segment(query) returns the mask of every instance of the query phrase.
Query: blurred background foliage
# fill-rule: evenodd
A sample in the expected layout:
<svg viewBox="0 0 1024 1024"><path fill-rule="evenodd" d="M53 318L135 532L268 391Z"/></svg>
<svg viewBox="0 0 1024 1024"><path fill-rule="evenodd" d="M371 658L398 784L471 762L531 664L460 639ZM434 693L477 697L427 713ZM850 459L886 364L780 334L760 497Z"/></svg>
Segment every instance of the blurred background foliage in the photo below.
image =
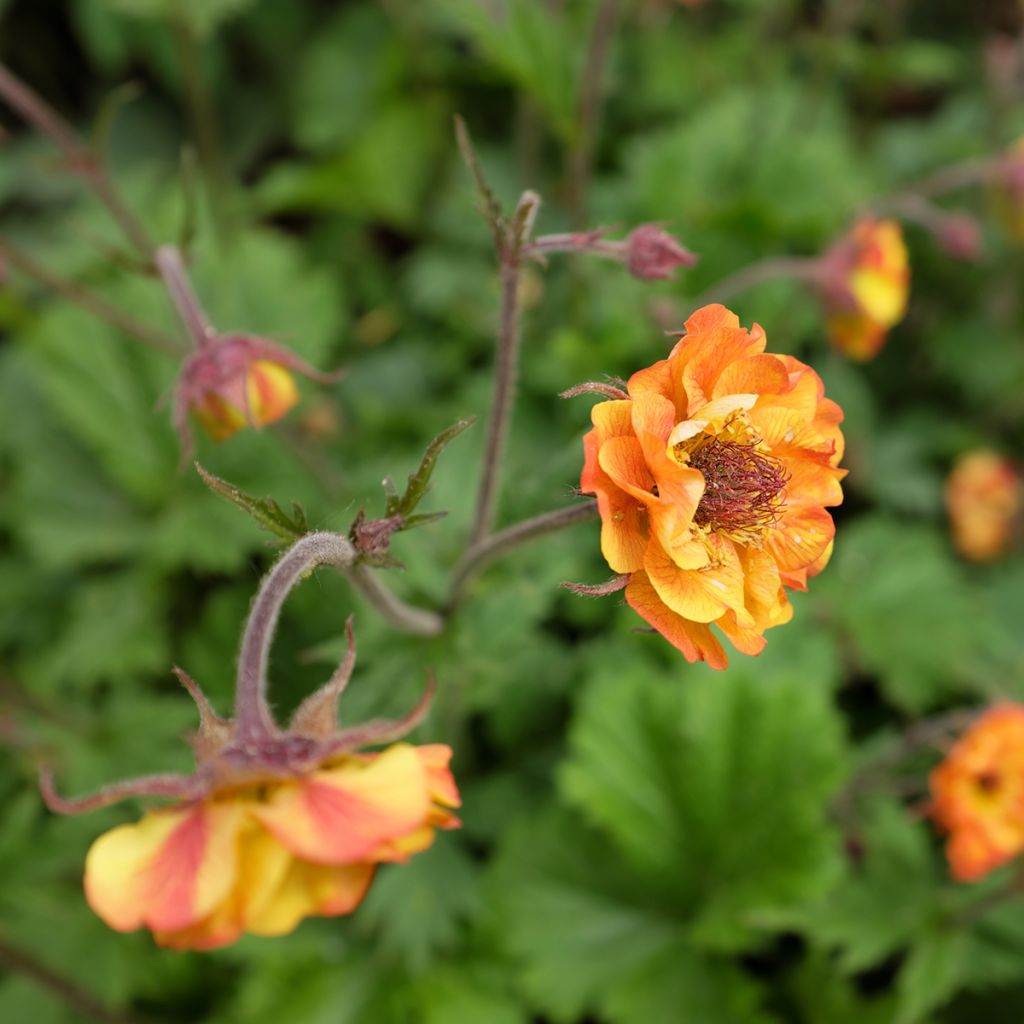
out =
<svg viewBox="0 0 1024 1024"><path fill-rule="evenodd" d="M115 935L89 913L80 890L82 859L92 837L135 813L128 807L65 820L45 813L33 786L39 757L55 758L69 793L142 772L187 768L192 708L168 671L181 663L227 711L240 623L273 549L250 522L177 467L178 450L165 405L176 366L6 268L0 298L0 1008L3 1021L332 1022L700 1024L1015 1024L1024 1018L1024 906L999 899L1009 868L972 887L948 882L939 840L923 817L927 755L899 779L863 786L864 765L919 716L1006 696L1024 699L1024 558L1018 553L986 568L963 564L948 542L941 487L954 456L979 444L1019 455L1024 443L1023 258L994 223L984 189L953 197L984 220L985 254L957 263L911 225L911 310L877 361L856 367L828 349L819 304L796 283L767 283L729 302L745 323L762 322L772 348L812 362L846 412L849 473L833 562L757 660L736 656L725 673L688 665L614 598L589 602L558 589L558 581L604 579L594 523L550 537L490 568L444 636L399 640L325 570L290 599L275 652L274 702L290 708L331 670L345 616L355 610L361 660L343 708L347 721L408 707L432 667L442 690L419 738L453 744L466 825L405 866L385 866L365 904L349 919L308 921L286 940L249 939L210 955L157 950L148 935ZM347 379L327 389L304 384L304 403L281 426L199 448L205 466L252 492L302 504L314 526L345 531L360 507L379 515L384 475L404 480L429 438L452 421L487 409L497 290L493 251L451 136L452 115L462 112L503 202L530 186L544 196L540 230L662 221L702 258L673 282L643 284L612 263L555 258L525 275L524 365L500 517L503 524L565 504L578 477L588 401L559 402L557 392L581 380L628 374L658 359L702 290L758 257L816 254L868 203L951 161L997 152L1024 131L1021 11L1011 0L714 0L687 4L663 0L0 0L0 57L87 133L101 123L117 182L154 235L173 241L198 205L193 261L197 286L217 326L276 338L319 366L348 365ZM5 238L167 332L177 330L164 294L109 258L116 236L93 199L60 168L52 147L0 110L0 227ZM483 432L478 424L446 452L423 509L448 509L444 521L395 540L394 588L422 604L439 603L468 526ZM596 20L612 18L592 131L580 114ZM138 91L109 118L113 91L130 80ZM183 172L183 145L198 154L199 176Z"/></svg>

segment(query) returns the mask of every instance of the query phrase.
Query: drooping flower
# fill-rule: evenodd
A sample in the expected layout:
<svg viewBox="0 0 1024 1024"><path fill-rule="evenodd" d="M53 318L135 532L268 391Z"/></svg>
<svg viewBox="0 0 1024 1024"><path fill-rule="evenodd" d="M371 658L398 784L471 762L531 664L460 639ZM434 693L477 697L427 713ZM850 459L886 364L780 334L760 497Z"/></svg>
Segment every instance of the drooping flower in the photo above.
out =
<svg viewBox="0 0 1024 1024"><path fill-rule="evenodd" d="M404 861L431 845L436 830L459 827L453 812L460 798L448 766L452 751L445 745L416 746L394 742L424 718L430 693L405 718L336 729L336 706L354 667L355 651L350 623L348 653L330 682L300 704L286 730L275 724L265 699L265 669L269 638L281 601L298 578L313 565L350 560L354 551L344 537L309 533L283 556L256 597L240 655L235 719L217 717L199 687L179 669L175 671L198 705L201 726L193 742L197 766L193 775L154 775L115 784L91 796L66 801L55 793L49 773L42 775L42 790L48 806L59 813L78 813L136 795L173 797L173 805L145 813L139 822L118 826L95 840L86 857L84 885L88 904L112 928L125 932L147 927L160 945L181 949L209 949L231 943L245 933L267 936L290 933L304 917L346 915L362 901L379 863ZM367 744L392 744L379 752L359 752Z"/></svg>
<svg viewBox="0 0 1024 1024"><path fill-rule="evenodd" d="M298 373L324 383L338 379L337 375L322 374L285 349L257 336L235 334L218 337L188 357L183 364L175 390L173 421L186 449L190 447L188 439L188 414L192 414L210 437L216 441L225 440L246 427L257 429L281 419L298 401L299 396L293 373Z"/></svg>
<svg viewBox="0 0 1024 1024"><path fill-rule="evenodd" d="M953 876L963 882L979 879L1024 851L1024 706L1008 703L993 707L979 718L960 738L943 761L931 774L932 816L949 834L946 851Z"/></svg>
<svg viewBox="0 0 1024 1024"><path fill-rule="evenodd" d="M963 455L956 463L946 482L945 497L955 547L966 558L977 561L987 561L997 558L1007 550L1012 542L1015 526L1024 505L1024 492L1020 475L1011 461L993 451L977 450Z"/></svg>
<svg viewBox="0 0 1024 1024"><path fill-rule="evenodd" d="M155 263L183 326L195 349L183 362L174 391L172 419L180 438L183 460L191 454L193 444L189 423L190 412L214 441L223 441L246 427L257 429L281 419L297 402L299 397L294 375L298 373L321 383L331 383L341 378L342 372L322 373L288 350L261 337L242 333L221 334L212 325L193 290L179 250L173 246L160 246L155 255Z"/></svg>
<svg viewBox="0 0 1024 1024"><path fill-rule="evenodd" d="M763 650L765 629L788 622L792 613L785 588L805 590L808 578L823 569L831 554L834 525L825 507L841 503L842 411L824 395L822 381L812 369L790 356L765 353L765 334L758 325L746 331L735 315L721 305L709 305L693 313L670 357L632 375L624 391L605 384L582 387L612 398L592 408L593 429L585 437L581 491L596 495L601 519L601 548L631 607L691 661L706 660L713 668L724 668L728 659L710 625L714 624L743 653L756 654Z"/></svg>
<svg viewBox="0 0 1024 1024"><path fill-rule="evenodd" d="M906 310L909 290L909 263L900 225L894 220L869 219L859 220L850 231L836 242L822 258L820 277L822 293L826 308L826 326L833 344L844 354L855 360L866 361L874 357L884 344L888 330L901 320Z"/></svg>

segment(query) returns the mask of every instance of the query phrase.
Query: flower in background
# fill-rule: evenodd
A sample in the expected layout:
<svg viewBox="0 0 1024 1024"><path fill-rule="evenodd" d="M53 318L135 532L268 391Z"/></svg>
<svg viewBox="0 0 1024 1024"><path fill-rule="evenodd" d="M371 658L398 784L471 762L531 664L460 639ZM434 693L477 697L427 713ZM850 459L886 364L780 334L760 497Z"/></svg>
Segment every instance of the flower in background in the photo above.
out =
<svg viewBox="0 0 1024 1024"><path fill-rule="evenodd" d="M874 357L884 344L888 330L901 320L906 310L909 288L909 270L907 254L900 226L895 220L862 219L822 257L821 286L826 308L828 333L834 345L844 354L856 360L865 361Z"/></svg>
<svg viewBox="0 0 1024 1024"><path fill-rule="evenodd" d="M624 391L608 385L584 385L566 394L594 391L613 399L597 404L592 411L593 429L586 436L581 491L596 495L602 524L601 548L631 607L691 661L705 660L714 668L724 668L728 659L710 624L714 624L742 653L757 654L764 648L764 630L788 621L792 613L785 588L806 589L808 579L823 568L831 555L834 525L825 507L841 503L842 411L824 395L823 383L813 370L790 356L765 353L765 335L758 325L748 332L725 306L708 305L692 315L670 357L632 375ZM615 587L574 588L586 592L608 592Z"/></svg>
<svg viewBox="0 0 1024 1024"><path fill-rule="evenodd" d="M991 181L992 204L997 218L1003 226L1010 238L1018 242L1024 242L1024 137L1009 147L995 166Z"/></svg>
<svg viewBox="0 0 1024 1024"><path fill-rule="evenodd" d="M314 564L341 564L354 553L345 538L313 532L296 543L270 573L254 603L240 653L235 719L219 718L195 682L177 668L176 673L199 707L200 727L193 741L197 768L192 775L152 775L117 783L90 796L69 800L56 795L49 771L40 780L45 801L57 813L80 813L137 795L172 797L173 805L145 813L138 823L120 825L96 839L85 858L84 889L91 908L114 930L125 932L147 927L160 945L180 949L209 949L229 944L245 933L267 936L289 933L304 917L349 914L362 900L380 863L404 861L431 845L436 829L458 828L459 794L448 766L452 751L444 745L414 746L396 741L425 717L430 693L403 719L336 728L337 703L354 667L355 651L350 622L348 652L333 678L299 706L285 730L274 721L265 698L268 638L287 590ZM371 744L390 744L380 752L363 752Z"/></svg>
<svg viewBox="0 0 1024 1024"><path fill-rule="evenodd" d="M187 452L191 447L187 415L192 414L210 437L216 441L225 440L246 427L257 429L281 419L298 401L299 396L293 373L298 373L321 382L338 380L338 374L322 374L285 349L260 338L249 335L228 335L218 337L191 354L183 364L175 390L173 420Z"/></svg>
<svg viewBox="0 0 1024 1024"><path fill-rule="evenodd" d="M1012 542L1015 524L1020 514L1024 500L1021 478L1013 464L1001 455L987 450L976 450L960 456L945 485L945 499L950 521L954 545L964 557L977 561L993 560L1003 554Z"/></svg>
<svg viewBox="0 0 1024 1024"><path fill-rule="evenodd" d="M992 708L979 718L954 745L945 759L931 774L932 816L949 834L946 851L953 876L962 881L977 880L1018 855L1024 848L1024 705L1004 704Z"/></svg>
<svg viewBox="0 0 1024 1024"><path fill-rule="evenodd" d="M656 224L649 223L638 226L625 239L625 260L627 268L632 275L642 280L662 280L671 278L676 268L694 266L698 257L681 245L677 239Z"/></svg>
<svg viewBox="0 0 1024 1024"><path fill-rule="evenodd" d="M183 362L174 391L172 419L180 438L183 460L191 454L193 445L188 416L190 412L214 441L223 441L246 427L257 429L281 419L298 401L299 395L293 374L298 373L321 383L333 383L344 374L340 371L323 374L288 350L258 336L245 334L222 334L215 329L196 295L186 271L181 252L174 246L165 245L156 249L155 262L168 295L194 350Z"/></svg>

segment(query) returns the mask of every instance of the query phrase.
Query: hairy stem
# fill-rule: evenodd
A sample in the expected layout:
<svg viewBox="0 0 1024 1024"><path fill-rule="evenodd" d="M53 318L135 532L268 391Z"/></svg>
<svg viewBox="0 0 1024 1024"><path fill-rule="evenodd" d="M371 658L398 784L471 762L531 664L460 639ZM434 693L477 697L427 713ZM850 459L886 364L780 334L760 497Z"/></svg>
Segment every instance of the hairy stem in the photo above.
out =
<svg viewBox="0 0 1024 1024"><path fill-rule="evenodd" d="M321 565L332 565L340 569L366 601L393 626L404 632L416 635L436 635L443 626L442 618L434 613L407 605L389 591L367 567L357 564L358 553L346 537L331 532L314 532L301 538L285 552L264 579L254 600L244 632L240 649L236 687L235 721L239 737L243 742L255 742L276 735L279 730L271 715L267 701L267 669L270 647L284 600L296 584L307 572Z"/></svg>
<svg viewBox="0 0 1024 1024"><path fill-rule="evenodd" d="M91 290L52 271L6 240L0 240L0 261L4 261L53 292L76 304L98 318L135 339L148 347L177 356L182 355L182 347L175 339L133 317Z"/></svg>
<svg viewBox="0 0 1024 1024"><path fill-rule="evenodd" d="M473 545L467 550L454 571L445 613L451 615L462 601L474 579L486 566L522 544L577 523L593 520L598 514L597 501L589 501L529 518L488 537Z"/></svg>
<svg viewBox="0 0 1024 1024"><path fill-rule="evenodd" d="M212 342L216 333L204 311L192 287L186 272L180 251L176 246L162 245L156 252L155 261L173 305L194 347L200 349Z"/></svg>
<svg viewBox="0 0 1024 1024"><path fill-rule="evenodd" d="M506 245L501 255L500 273L501 293L501 308L491 409L488 423L483 464L473 523L470 535L470 545L475 545L490 531L495 515L502 460L506 444L514 393L517 379L520 342L518 289L520 273L520 259L518 247Z"/></svg>
<svg viewBox="0 0 1024 1024"><path fill-rule="evenodd" d="M0 966L29 978L71 1009L78 1019L89 1019L106 1024L137 1024L138 1018L108 1007L92 994L70 979L58 973L31 954L8 941L0 935Z"/></svg>
<svg viewBox="0 0 1024 1024"><path fill-rule="evenodd" d="M52 140L62 153L70 171L83 179L105 206L132 246L136 249L147 266L150 262L154 246L144 228L124 203L114 185L102 158L85 145L64 119L31 88L0 63L0 97L28 123Z"/></svg>

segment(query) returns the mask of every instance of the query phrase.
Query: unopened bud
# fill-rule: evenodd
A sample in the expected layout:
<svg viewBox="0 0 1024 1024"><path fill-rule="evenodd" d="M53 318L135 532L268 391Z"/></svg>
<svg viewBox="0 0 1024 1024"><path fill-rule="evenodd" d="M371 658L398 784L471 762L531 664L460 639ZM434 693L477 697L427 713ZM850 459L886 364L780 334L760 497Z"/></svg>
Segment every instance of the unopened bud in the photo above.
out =
<svg viewBox="0 0 1024 1024"><path fill-rule="evenodd" d="M944 217L936 233L936 237L946 253L957 259L967 261L975 261L981 256L983 249L983 239L980 225L974 217L967 213L957 212Z"/></svg>
<svg viewBox="0 0 1024 1024"><path fill-rule="evenodd" d="M677 239L655 224L643 224L632 231L626 240L626 266L633 276L645 280L658 280L670 278L678 266L689 267L696 263L697 257L681 245Z"/></svg>

